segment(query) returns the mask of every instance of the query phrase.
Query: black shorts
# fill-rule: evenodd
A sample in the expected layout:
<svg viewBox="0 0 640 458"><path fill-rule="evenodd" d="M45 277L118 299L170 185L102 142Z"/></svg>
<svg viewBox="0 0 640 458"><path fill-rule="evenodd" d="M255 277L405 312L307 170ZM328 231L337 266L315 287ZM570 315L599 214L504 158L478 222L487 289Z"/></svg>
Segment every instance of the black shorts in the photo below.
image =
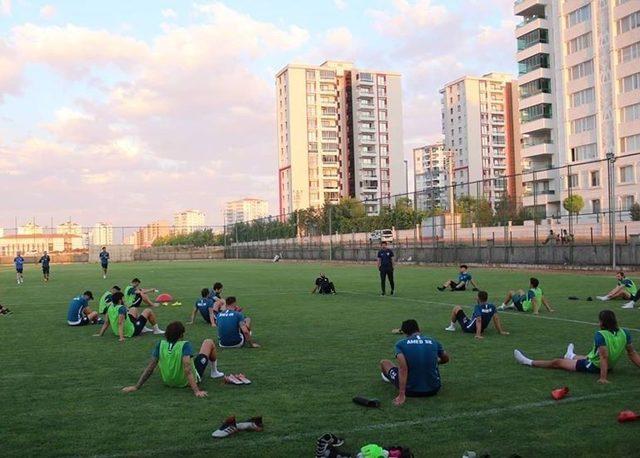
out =
<svg viewBox="0 0 640 458"><path fill-rule="evenodd" d="M458 286L461 283L451 280L450 283L450 287L451 291L465 291L466 289L466 284L462 284L462 285L459 289Z"/></svg>
<svg viewBox="0 0 640 458"><path fill-rule="evenodd" d="M459 310L456 315L456 319L458 323L459 323L461 327L463 332L470 333L476 333L476 323L468 318L463 310Z"/></svg>
<svg viewBox="0 0 640 458"><path fill-rule="evenodd" d="M390 380L393 385L397 388L399 388L399 370L397 367L393 367L387 372L389 373L384 374L386 378ZM405 396L410 397L428 397L436 395L440 389L430 391L422 392L406 391Z"/></svg>
<svg viewBox="0 0 640 458"><path fill-rule="evenodd" d="M24 273L23 272L23 268L16 268L16 272L20 274Z"/></svg>
<svg viewBox="0 0 640 458"><path fill-rule="evenodd" d="M106 270L107 268L108 270L108 264L101 264L101 267Z"/></svg>
<svg viewBox="0 0 640 458"><path fill-rule="evenodd" d="M87 325L91 323L88 317L87 316L83 316L79 321L75 322L69 322L68 320L68 325L71 326L82 326Z"/></svg>
<svg viewBox="0 0 640 458"><path fill-rule="evenodd" d="M134 325L134 331L133 336L137 336L141 334L147 322L147 318L146 318L142 315L135 317L133 315L129 314L128 316L131 321Z"/></svg>
<svg viewBox="0 0 640 458"><path fill-rule="evenodd" d="M142 303L142 297L140 294L136 294L135 298L130 307L140 307Z"/></svg>
<svg viewBox="0 0 640 458"><path fill-rule="evenodd" d="M45 267L43 265L42 270L43 274L47 274L47 276L50 272L50 268L49 266Z"/></svg>
<svg viewBox="0 0 640 458"><path fill-rule="evenodd" d="M587 359L585 358L586 359L581 359L576 361L576 372L593 373L600 373L600 368L599 368L592 363Z"/></svg>
<svg viewBox="0 0 640 458"><path fill-rule="evenodd" d="M198 354L194 360L194 365L197 372L201 380L203 377L203 375L206 368L208 364L209 360L207 355L201 353L199 354Z"/></svg>

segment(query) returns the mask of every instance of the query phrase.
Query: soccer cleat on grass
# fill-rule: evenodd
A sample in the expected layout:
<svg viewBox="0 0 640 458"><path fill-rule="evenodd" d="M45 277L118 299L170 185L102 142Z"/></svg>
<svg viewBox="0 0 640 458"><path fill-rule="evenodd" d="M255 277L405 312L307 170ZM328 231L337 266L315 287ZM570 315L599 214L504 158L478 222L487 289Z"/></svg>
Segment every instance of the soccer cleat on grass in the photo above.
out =
<svg viewBox="0 0 640 458"><path fill-rule="evenodd" d="M247 385L252 383L244 374L240 373L241 374L236 374L235 377L244 384Z"/></svg>
<svg viewBox="0 0 640 458"><path fill-rule="evenodd" d="M150 327L145 326L141 332L142 333L149 333L153 332L153 329L149 328Z"/></svg>
<svg viewBox="0 0 640 458"><path fill-rule="evenodd" d="M596 296L597 299L601 301L608 301L609 299L609 297L607 296Z"/></svg>
<svg viewBox="0 0 640 458"><path fill-rule="evenodd" d="M444 286L439 286L438 285L437 290L442 292L443 291L446 289Z"/></svg>
<svg viewBox="0 0 640 458"><path fill-rule="evenodd" d="M154 335L161 335L165 334L165 331L158 328L159 329L154 329L153 332Z"/></svg>
<svg viewBox="0 0 640 458"><path fill-rule="evenodd" d="M450 325L443 329L446 331L455 332L456 330L456 329L454 325Z"/></svg>
<svg viewBox="0 0 640 458"><path fill-rule="evenodd" d="M225 438L229 436L238 432L235 416L227 417L224 422L217 430L212 433L212 437L217 438Z"/></svg>
<svg viewBox="0 0 640 458"><path fill-rule="evenodd" d="M214 372L213 368L210 373L210 377L215 379L218 378L224 377L225 374L222 372L215 370Z"/></svg>
<svg viewBox="0 0 640 458"><path fill-rule="evenodd" d="M263 422L262 417L253 417L248 420L236 424L238 431L256 431L258 432L263 431Z"/></svg>
<svg viewBox="0 0 640 458"><path fill-rule="evenodd" d="M236 375L231 374L230 375L224 376L224 381L226 384L237 385L244 385L244 383L235 376Z"/></svg>
<svg viewBox="0 0 640 458"><path fill-rule="evenodd" d="M552 390L551 395L554 400L560 400L567 396L569 392L569 388L565 386L565 387L560 388L558 389Z"/></svg>
<svg viewBox="0 0 640 458"><path fill-rule="evenodd" d="M515 349L514 352L514 356L518 363L525 365L529 365L528 362L528 358L525 357L523 353L519 350Z"/></svg>
<svg viewBox="0 0 640 458"><path fill-rule="evenodd" d="M574 349L574 345L575 344L571 343L567 346L566 354L565 352L564 359L573 359L575 356Z"/></svg>
<svg viewBox="0 0 640 458"><path fill-rule="evenodd" d="M621 308L626 309L633 309L635 305L635 302L632 300L624 304Z"/></svg>
<svg viewBox="0 0 640 458"><path fill-rule="evenodd" d="M640 419L640 415L634 412L629 410L625 410L620 412L617 419L619 423L634 421Z"/></svg>
<svg viewBox="0 0 640 458"><path fill-rule="evenodd" d="M383 381L383 382L388 383L390 383L390 379L386 377L387 376L383 373L381 373L381 377Z"/></svg>

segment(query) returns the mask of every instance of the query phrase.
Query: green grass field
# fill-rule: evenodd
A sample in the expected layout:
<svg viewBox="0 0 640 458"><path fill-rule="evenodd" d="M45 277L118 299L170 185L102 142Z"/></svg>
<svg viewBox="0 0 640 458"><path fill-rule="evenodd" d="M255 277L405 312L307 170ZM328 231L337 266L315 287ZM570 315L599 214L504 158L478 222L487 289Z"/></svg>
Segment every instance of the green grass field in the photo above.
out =
<svg viewBox="0 0 640 458"><path fill-rule="evenodd" d="M0 381L0 456L144 456L313 457L316 436L329 431L345 437L352 451L369 442L409 445L418 457L460 457L465 450L500 456L637 456L640 443L640 422L619 425L615 418L622 409L640 410L640 371L624 357L610 376L611 385L596 384L597 376L529 368L516 364L511 354L516 346L530 356L549 358L563 355L567 342L575 342L577 352L585 353L591 344L601 302L569 301L566 296L594 296L608 291L614 283L612 276L565 272L541 272L536 275L557 312L537 318L526 314L502 313L503 323L511 335L499 336L491 326L482 342L469 335L445 332L452 304L472 305L474 293L438 293L434 286L456 274L456 268L402 267L397 268L397 297L379 297L377 273L374 266L221 261L112 264L109 280L102 279L97 265L52 266L52 281L45 287L36 268L27 265L25 285L16 286L13 269L0 269L0 301L15 311L11 317L0 317L1 366ZM171 293L185 305L157 309L161 327L174 320L186 321L201 288L223 281L225 295L235 295L254 321L253 335L263 348L219 351L219 370L244 373L255 382L247 387L226 386L209 378L203 384L210 397L198 400L190 390L164 387L157 372L138 393L121 394L120 387L134 383L147 362L156 337L149 334L120 344L110 331L102 338L91 337L98 327L70 328L65 324L68 299L88 288L97 296L114 283L123 286L136 275L147 285ZM416 318L424 333L440 340L452 358L450 364L442 367L443 389L436 398L410 399L400 408L391 404L396 392L379 378L378 360L393 357L393 346L398 337L388 332L406 318ZM530 271L474 268L471 272L498 306L506 289L526 287ZM218 441L209 436L225 417L233 413L240 419L262 414L266 427L263 433L243 433ZM619 309L620 302L606 303L616 311L621 325L632 329L634 340L640 338L640 311ZM331 297L309 295L314 278L322 269L336 284L339 294ZM187 328L187 338L197 345L213 333L198 316L197 324ZM350 402L355 394L381 398L383 408L367 410ZM550 399L551 389L568 384L572 396L558 403Z"/></svg>

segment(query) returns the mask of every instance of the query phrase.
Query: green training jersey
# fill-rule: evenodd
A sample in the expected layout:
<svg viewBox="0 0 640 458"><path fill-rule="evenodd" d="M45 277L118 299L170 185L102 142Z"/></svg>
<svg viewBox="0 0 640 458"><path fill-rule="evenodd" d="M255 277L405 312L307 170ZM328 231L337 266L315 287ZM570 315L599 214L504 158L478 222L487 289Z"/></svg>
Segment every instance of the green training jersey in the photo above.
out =
<svg viewBox="0 0 640 458"><path fill-rule="evenodd" d="M528 312L533 310L533 306L532 302L534 298L536 298L540 307L543 294L541 287L536 287L538 288L533 288L529 289L526 295L526 299L522 303L523 311Z"/></svg>
<svg viewBox="0 0 640 458"><path fill-rule="evenodd" d="M600 330L596 332L594 339L594 345L592 351L587 355L587 359L597 367L600 367L600 357L598 353L598 348L601 346L606 346L608 354L608 367L609 369L613 368L624 352L628 344L631 343L631 338L627 331L623 329L620 329L614 332L606 330Z"/></svg>
<svg viewBox="0 0 640 458"><path fill-rule="evenodd" d="M130 285L125 288L123 295L124 293L124 302L127 307L130 307L133 303L135 299L135 292L136 288L132 285Z"/></svg>
<svg viewBox="0 0 640 458"><path fill-rule="evenodd" d="M111 300L112 295L111 291L106 291L101 297L99 301L98 310L99 313L102 314L106 313L107 309L112 303L112 298Z"/></svg>
<svg viewBox="0 0 640 458"><path fill-rule="evenodd" d="M624 280L618 281L618 285L624 287L625 291L627 291L631 296L635 296L636 292L637 293L638 289L634 282L627 278L622 279Z"/></svg>
<svg viewBox="0 0 640 458"><path fill-rule="evenodd" d="M183 348L187 345L191 345L186 341L179 341L174 344L169 343L167 340L162 340L159 344L158 359L158 363L163 381L166 385L174 387L184 387L188 385L188 380L183 368ZM198 382L200 377L197 372L192 358L190 358L191 369Z"/></svg>
<svg viewBox="0 0 640 458"><path fill-rule="evenodd" d="M114 335L119 336L118 325L118 320L120 315L124 315L123 329L123 333L124 337L132 337L135 331L134 323L129 319L126 306L119 306L114 304L107 308L107 312L112 331L113 331Z"/></svg>

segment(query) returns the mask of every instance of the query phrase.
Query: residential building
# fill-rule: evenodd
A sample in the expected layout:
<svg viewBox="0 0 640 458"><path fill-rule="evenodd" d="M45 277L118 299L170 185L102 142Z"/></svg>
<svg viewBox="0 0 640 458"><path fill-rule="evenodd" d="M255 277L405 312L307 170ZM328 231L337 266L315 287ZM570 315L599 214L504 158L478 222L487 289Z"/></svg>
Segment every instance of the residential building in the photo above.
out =
<svg viewBox="0 0 640 458"><path fill-rule="evenodd" d="M445 149L452 151L453 171L451 181L455 188L455 196L469 195L478 198L485 198L493 205L508 195L513 197L518 195L519 189L514 175L520 171L518 132L517 125L513 121L517 108L517 99L513 92L515 88L512 75L499 73L490 73L480 77L464 76L447 84L441 91L442 123Z"/></svg>
<svg viewBox="0 0 640 458"><path fill-rule="evenodd" d="M516 29L518 44L520 111L524 165L538 173L523 176L525 190L524 205L550 216L567 215L561 204L570 193L582 195L586 205L582 212L597 214L609 208L608 178L606 158L608 153L615 155L616 210L627 210L639 197L639 156L624 156L640 152L640 2L627 0L598 1L570 0L562 2L547 0L517 0L514 7L515 13L523 19ZM550 166L561 168L550 172L538 172Z"/></svg>
<svg viewBox="0 0 640 458"><path fill-rule="evenodd" d="M66 222L59 224L56 229L56 234L82 235L82 227L78 224L70 221L66 221Z"/></svg>
<svg viewBox="0 0 640 458"><path fill-rule="evenodd" d="M246 198L228 202L225 205L224 217L225 225L231 225L240 222L247 222L269 216L268 202L266 200L254 198Z"/></svg>
<svg viewBox="0 0 640 458"><path fill-rule="evenodd" d="M414 163L414 185L416 205L419 210L426 211L436 208L447 208L448 187L448 180L446 162L446 157L447 153L442 142L413 149Z"/></svg>
<svg viewBox="0 0 640 458"><path fill-rule="evenodd" d="M180 212L176 212L174 215L174 233L179 234L186 234L194 232L194 231L203 229L205 222L205 214L198 210L187 210Z"/></svg>
<svg viewBox="0 0 640 458"><path fill-rule="evenodd" d="M359 69L349 62L325 61L321 66L290 64L276 74L278 159L279 213L284 215L299 209L323 206L325 202L338 203L341 198L353 197L364 202L368 214L378 214L381 204L389 205L392 195L404 193L406 188L406 178L403 160L403 136L401 76L396 73Z"/></svg>
<svg viewBox="0 0 640 458"><path fill-rule="evenodd" d="M157 238L164 237L171 235L172 229L168 221L161 220L153 222L142 228L137 230L133 239L134 243L132 244L137 248L150 247Z"/></svg>
<svg viewBox="0 0 640 458"><path fill-rule="evenodd" d="M36 222L30 222L26 224L17 228L17 235L32 235L43 234L44 232L43 228L35 223Z"/></svg>
<svg viewBox="0 0 640 458"><path fill-rule="evenodd" d="M66 252L84 249L83 238L81 235L73 234L63 234L59 233L51 234L33 232L29 234L6 235L0 238L0 256L9 256L14 255L18 252L28 255L37 255L44 251L53 252Z"/></svg>
<svg viewBox="0 0 640 458"><path fill-rule="evenodd" d="M110 223L98 222L92 227L90 234L90 243L94 245L105 246L113 244L113 227Z"/></svg>

